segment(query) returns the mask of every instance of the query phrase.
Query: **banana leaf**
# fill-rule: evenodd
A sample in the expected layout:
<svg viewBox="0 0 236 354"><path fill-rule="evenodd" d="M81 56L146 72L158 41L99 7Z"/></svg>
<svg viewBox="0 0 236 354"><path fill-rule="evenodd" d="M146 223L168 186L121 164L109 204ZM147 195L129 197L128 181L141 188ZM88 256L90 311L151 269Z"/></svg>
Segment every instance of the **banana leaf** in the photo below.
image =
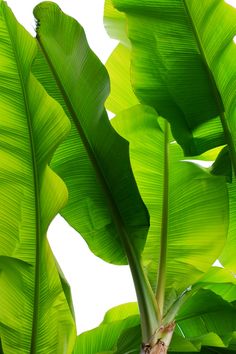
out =
<svg viewBox="0 0 236 354"><path fill-rule="evenodd" d="M63 281L59 274L55 260L46 237L46 232L51 221L61 208L65 205L67 198L67 190L61 179L49 168L48 164L54 151L69 132L70 124L62 109L46 92L30 71L32 63L36 55L37 47L35 40L29 35L17 21L5 2L0 1L0 160L0 304L0 349L4 354L55 353L63 352L70 354L73 348L76 334L72 311L63 290Z"/></svg>
<svg viewBox="0 0 236 354"><path fill-rule="evenodd" d="M211 291L201 289L184 304L181 309L176 318L176 333L182 336L193 343L200 349L201 346L208 346L223 347L227 348L230 344L233 334L236 329L235 307Z"/></svg>
<svg viewBox="0 0 236 354"><path fill-rule="evenodd" d="M114 50L110 56L106 63L106 68L108 72L110 79L111 87L111 91L105 103L106 108L110 111L116 114L135 105L139 104L139 102L133 91L132 86L130 80L130 70L131 50L120 43Z"/></svg>
<svg viewBox="0 0 236 354"><path fill-rule="evenodd" d="M126 31L126 19L125 15L115 9L113 5L112 0L106 0L104 6L104 11L105 19L104 24L107 31L111 38L116 39L118 39L122 43L127 46L131 45L127 36Z"/></svg>
<svg viewBox="0 0 236 354"><path fill-rule="evenodd" d="M120 336L125 330L133 327L139 324L140 321L137 304L133 303L125 304L111 309L106 313L104 319L99 327L83 333L77 337L76 343L73 354L90 354L115 353L118 341ZM137 338L140 344L141 336L140 325L139 327L139 335Z"/></svg>
<svg viewBox="0 0 236 354"><path fill-rule="evenodd" d="M199 290L195 295L184 304L177 317L176 322L176 328L169 350L170 353L183 353L198 352L203 353L207 350L216 350L217 353L231 352L235 347L234 343L235 339L235 307L230 304L219 296L208 290ZM74 354L131 354L140 354L141 333L137 308L134 304L123 304L108 311L99 327L81 334L77 338Z"/></svg>
<svg viewBox="0 0 236 354"><path fill-rule="evenodd" d="M127 24L128 36L132 44L132 57L131 80L136 94L140 101L153 107L171 123L173 135L183 148L186 155L197 155L218 145L223 145L225 141L229 146L232 162L236 171L235 136L235 72L235 57L236 49L233 40L236 31L235 10L222 0L190 0L153 0L149 1L113 0L114 7L127 15ZM220 23L219 29L215 32L216 24Z"/></svg>
<svg viewBox="0 0 236 354"><path fill-rule="evenodd" d="M71 119L72 129L70 136L59 148L53 158L51 165L67 184L70 196L68 205L63 209L62 214L71 225L81 233L94 253L109 262L123 264L127 262L121 243L118 229L124 228L133 242L135 241L137 251L143 248L149 223L148 215L140 197L131 170L128 151L128 143L116 133L110 124L104 108L104 103L109 91L109 79L105 68L88 46L83 29L75 20L64 14L55 3L46 2L37 6L34 11L35 16L38 22L37 33L37 38L41 52L34 63L33 72L51 95L58 100Z"/></svg>
<svg viewBox="0 0 236 354"><path fill-rule="evenodd" d="M105 68L89 47L82 27L72 18L64 14L56 4L47 2L37 5L33 12L37 20L37 38L39 49L39 54L35 62L33 72L49 93L54 98L61 104L71 121L72 129L68 138L57 150L50 164L66 183L69 193L69 199L68 203L61 213L71 226L77 230L84 238L93 252L106 261L117 264L125 264L129 263L139 299L140 311L149 315L142 316L142 320L149 322L143 325L144 332L154 332L157 326L157 310L155 300L146 276L140 263L140 254L144 246L149 226L149 215L140 196L130 165L128 142L119 135L111 125L104 107L104 102L109 92L109 78ZM148 337L148 333L144 333L144 337Z"/></svg>
<svg viewBox="0 0 236 354"><path fill-rule="evenodd" d="M184 157L181 149L168 132L168 127L161 120L159 125L157 113L151 107L138 105L117 115L111 122L119 133L130 142L130 155L132 167L141 195L150 213L150 228L144 250L141 255L154 291L157 287L158 268L165 267L165 288L174 290L179 294L203 276L221 253L226 241L228 226L228 210L227 189L224 177L213 177L207 169L197 165L197 162L184 161ZM161 264L162 260L166 265Z"/></svg>
<svg viewBox="0 0 236 354"><path fill-rule="evenodd" d="M232 271L226 268L214 267L212 267L199 281L198 283L193 286L199 287L199 286L204 289L208 289L220 296L225 300L231 303L235 302L236 300L236 279Z"/></svg>
<svg viewBox="0 0 236 354"><path fill-rule="evenodd" d="M236 181L234 177L232 183L228 184L229 202L230 217L229 222L229 229L227 242L225 247L220 257L220 259L221 263L235 275L236 273L236 221L235 217L236 205Z"/></svg>

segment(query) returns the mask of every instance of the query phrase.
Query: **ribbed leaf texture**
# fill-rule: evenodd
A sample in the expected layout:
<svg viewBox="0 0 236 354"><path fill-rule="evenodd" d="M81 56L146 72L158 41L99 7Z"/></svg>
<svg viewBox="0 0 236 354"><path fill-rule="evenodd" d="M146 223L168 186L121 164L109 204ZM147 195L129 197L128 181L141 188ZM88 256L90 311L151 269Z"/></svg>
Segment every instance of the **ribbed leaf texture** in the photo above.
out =
<svg viewBox="0 0 236 354"><path fill-rule="evenodd" d="M161 127L158 122L158 117L152 107L138 105L117 115L112 121L113 125L121 135L125 137L130 143L130 158L135 177L142 197L149 211L151 224L144 250L142 256L154 289L157 285L157 276L161 253L161 243L166 237L166 264L165 268L166 276L166 288L173 288L179 293L199 279L210 267L220 254L226 242L228 227L228 211L227 188L224 178L213 176L206 170L194 163L185 161L182 150L169 134L167 138L159 116ZM168 156L164 154L165 145L168 145ZM163 200L164 194L166 200L165 207ZM163 218L163 211L164 206L166 210ZM166 229L166 236L162 231ZM168 171L165 173L165 165Z"/></svg>
<svg viewBox="0 0 236 354"><path fill-rule="evenodd" d="M56 4L45 2L35 8L34 13L38 21L37 36L41 54L37 59L34 68L34 73L48 91L50 95L58 100L71 119L72 129L70 136L58 149L52 161L52 165L55 170L65 181L69 190L69 204L63 209L62 214L69 223L84 237L92 251L98 256L109 262L123 264L127 262L123 247L128 242L138 253L142 250L145 240L149 223L148 215L139 194L131 169L129 160L128 143L115 132L110 123L104 108L104 103L109 91L109 81L107 73L103 65L89 48L83 29L75 20L64 14Z"/></svg>
<svg viewBox="0 0 236 354"><path fill-rule="evenodd" d="M233 159L235 161L235 100L236 50L233 38L236 32L235 9L227 4L222 0L158 0L142 1L126 0L114 0L113 3L116 8L127 15L127 22L128 36L132 44L132 57L131 80L135 91L140 101L155 108L159 114L168 119L171 124L174 136L184 149L186 155L197 155L215 146L223 144L225 140L229 144ZM225 139L223 135L222 124L225 132Z"/></svg>
<svg viewBox="0 0 236 354"><path fill-rule="evenodd" d="M68 133L70 124L62 109L46 92L30 72L32 61L36 55L37 47L35 40L19 25L5 2L0 1L0 156L0 308L0 341L4 354L53 353L72 353L75 336L75 326L72 314L62 288L62 284L55 261L46 237L46 232L51 221L60 209L64 206L67 199L67 191L63 181L47 166L54 151Z"/></svg>

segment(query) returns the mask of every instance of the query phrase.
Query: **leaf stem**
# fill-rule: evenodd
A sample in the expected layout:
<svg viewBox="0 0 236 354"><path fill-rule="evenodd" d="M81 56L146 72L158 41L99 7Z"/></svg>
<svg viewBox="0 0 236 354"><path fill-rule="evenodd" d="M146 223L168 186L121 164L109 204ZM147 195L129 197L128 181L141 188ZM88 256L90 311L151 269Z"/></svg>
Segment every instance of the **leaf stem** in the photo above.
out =
<svg viewBox="0 0 236 354"><path fill-rule="evenodd" d="M141 319L142 339L144 343L147 343L154 334L161 324L161 318L159 309L156 303L155 296L151 287L148 279L144 271L140 258L137 253L134 249L130 242L129 237L125 236L123 239L124 248L125 248L135 287L137 296Z"/></svg>
<svg viewBox="0 0 236 354"><path fill-rule="evenodd" d="M163 187L163 193L162 216L161 237L160 244L160 248L159 265L157 283L156 300L160 310L161 318L163 317L165 292L166 274L167 247L168 225L168 217L169 195L169 124L165 119L164 132L164 164L163 168L164 172Z"/></svg>

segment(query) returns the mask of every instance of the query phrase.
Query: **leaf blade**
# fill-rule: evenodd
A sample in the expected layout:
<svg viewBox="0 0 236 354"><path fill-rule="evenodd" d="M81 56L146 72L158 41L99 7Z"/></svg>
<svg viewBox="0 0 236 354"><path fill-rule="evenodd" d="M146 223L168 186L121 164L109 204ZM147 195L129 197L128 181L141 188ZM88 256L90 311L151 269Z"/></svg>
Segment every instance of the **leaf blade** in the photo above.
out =
<svg viewBox="0 0 236 354"><path fill-rule="evenodd" d="M216 146L224 144L224 138L230 146L233 162L235 158L234 145L234 89L235 57L235 46L232 40L235 29L235 10L223 1L212 0L207 2L201 1L201 7L197 1L161 1L140 2L115 0L114 4L117 9L126 13L128 20L128 27L129 37L133 45L133 57L132 80L136 94L141 101L152 106L164 117L170 121L173 133L176 139L184 149L186 155L196 155ZM218 34L215 34L215 25L220 18L223 24ZM222 70L223 66L228 70ZM211 123L214 129L210 128Z"/></svg>
<svg viewBox="0 0 236 354"><path fill-rule="evenodd" d="M227 191L224 179L211 176L208 172L194 164L185 161L180 148L170 138L169 151L169 192L167 252L167 289L172 287L180 293L202 276L217 258L222 250L226 241L228 227L227 214ZM158 266L160 250L160 239L162 224L163 171L164 157L163 147L164 143L163 132L157 121L158 117L152 108L139 105L119 114L116 118L112 119L112 123L119 133L125 137L130 143L130 152L132 168L141 194L150 214L151 225L145 247L142 256L154 290L158 284L156 277Z"/></svg>
<svg viewBox="0 0 236 354"><path fill-rule="evenodd" d="M1 62L0 84L1 86L0 103L1 118L0 123L1 136L0 141L0 156L1 160L0 177L0 191L1 195L0 214L0 222L1 226L0 235L1 242L0 249L0 276L1 295L0 318L0 331L1 343L4 353L39 353L44 352L53 353L64 342L65 351L69 352L73 345L75 333L75 327L72 315L66 301L52 253L46 238L46 233L49 223L58 211L66 202L67 192L65 186L59 178L48 166L49 159L59 143L63 140L69 129L70 125L62 110L46 93L30 72L31 65L36 53L36 45L34 39L18 24L11 11L4 2L0 2ZM54 122L50 120L53 116Z"/></svg>

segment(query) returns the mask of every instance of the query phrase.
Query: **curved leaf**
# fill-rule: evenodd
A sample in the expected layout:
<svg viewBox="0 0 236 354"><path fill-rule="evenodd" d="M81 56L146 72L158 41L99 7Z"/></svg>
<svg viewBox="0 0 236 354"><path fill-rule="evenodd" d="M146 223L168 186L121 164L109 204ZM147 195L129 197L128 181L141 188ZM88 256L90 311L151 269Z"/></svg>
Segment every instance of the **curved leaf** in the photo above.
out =
<svg viewBox="0 0 236 354"><path fill-rule="evenodd" d="M195 285L196 287L200 286L201 288L208 289L220 296L225 300L229 302L233 302L236 301L236 281L235 277L232 273L232 272L225 268L213 267L200 279L200 281Z"/></svg>
<svg viewBox="0 0 236 354"><path fill-rule="evenodd" d="M139 194L137 186L130 166L128 142L118 135L111 125L104 108L104 102L109 92L109 80L105 68L89 48L83 29L75 20L64 14L56 4L46 1L35 8L34 13L38 21L37 38L41 52L33 71L52 97L58 100L64 108L71 120L72 128L70 136L59 148L53 158L51 165L67 184L69 192L69 201L66 207L61 212L65 218L85 239L92 251L98 256L109 262L120 264L126 264L128 259L139 299L140 312L149 314L142 316L142 321L148 321L142 326L144 338L149 337L149 332L153 333L157 326L157 310L152 291L145 274L140 263L140 254L144 246L149 225L149 216Z"/></svg>
<svg viewBox="0 0 236 354"><path fill-rule="evenodd" d="M130 64L131 50L120 43L114 50L106 63L106 68L108 72L110 78L111 86L111 91L106 102L106 108L112 112L116 114L125 109L127 109L139 103L139 102L132 89L130 78Z"/></svg>
<svg viewBox="0 0 236 354"><path fill-rule="evenodd" d="M83 333L77 337L76 343L73 354L90 354L115 353L118 341L120 336L124 331L137 325L140 321L137 309L137 305L131 303L118 306L108 311L103 321L100 326L90 331ZM140 334L138 338L140 343L141 338Z"/></svg>
<svg viewBox="0 0 236 354"><path fill-rule="evenodd" d="M189 300L185 304L177 317L176 328L169 350L176 353L197 352L206 350L205 346L212 346L221 353L222 348L227 352L226 347L234 349L233 341L235 337L234 333L235 329L235 308L231 305L209 290L200 290ZM141 334L138 315L135 316L135 304L125 304L109 310L100 326L90 331L84 333L78 336L75 348L73 353L86 354L139 354L140 350ZM109 317L109 321L104 319ZM119 317L119 310L121 314Z"/></svg>
<svg viewBox="0 0 236 354"><path fill-rule="evenodd" d="M52 166L66 182L71 197L68 204L62 213L69 223L81 233L96 254L108 261L116 263L126 263L116 228L125 227L131 238L136 240L136 248L141 249L145 240L145 235L149 224L147 214L138 193L131 170L128 155L128 143L117 134L110 124L104 109L104 102L109 92L109 82L107 73L104 67L88 46L83 29L75 20L64 14L56 4L45 2L35 8L34 13L38 21L37 38L44 57L48 63L43 62L43 56L39 57L34 67L34 72L50 94L58 100L71 118L72 124L72 132L68 140L58 148L52 162Z"/></svg>
<svg viewBox="0 0 236 354"><path fill-rule="evenodd" d="M37 48L35 41L16 21L11 11L4 2L0 0L0 162L0 287L1 291L0 304L0 332L1 344L4 354L59 353L63 347L64 353L70 353L73 347L75 336L75 326L72 315L63 290L55 261L46 237L47 228L59 209L64 206L67 199L67 191L65 185L59 178L48 166L48 162L56 148L68 133L70 126L69 122L60 106L48 96L40 84L30 72L32 62L36 54Z"/></svg>
<svg viewBox="0 0 236 354"><path fill-rule="evenodd" d="M226 140L230 147L233 162L236 156L234 147L235 95L235 46L232 39L236 31L235 10L222 0L190 0L156 0L136 2L132 0L113 0L114 5L117 9L125 12L128 18L128 34L132 44L132 81L136 94L141 101L155 108L157 112L170 121L175 138L183 147L186 155L197 155L215 146L224 144L221 124L223 124ZM215 23L222 23L216 35Z"/></svg>
<svg viewBox="0 0 236 354"><path fill-rule="evenodd" d="M108 34L112 37L111 38L117 39L127 46L131 46L128 38L126 34L126 20L125 15L115 9L112 3L112 0L105 0L104 11L104 24Z"/></svg>
<svg viewBox="0 0 236 354"><path fill-rule="evenodd" d="M181 309L176 319L177 323L176 329L176 333L182 336L196 345L199 349L203 346L227 347L230 345L231 339L236 328L235 308L220 297L208 290L201 290L189 299Z"/></svg>
<svg viewBox="0 0 236 354"><path fill-rule="evenodd" d="M112 119L112 123L119 133L130 142L130 154L132 167L142 197L148 208L151 219L151 224L143 255L143 259L148 271L154 290L157 285L157 271L161 253L166 253L166 287L175 289L179 293L199 279L210 267L220 254L225 243L228 229L227 190L224 178L212 176L206 169L200 167L193 163L184 161L180 147L170 139L160 127L157 121L157 115L152 108L140 105L119 114L116 118ZM161 242L166 242L166 251L161 250ZM165 146L167 146L168 154L165 154ZM168 203L164 204L164 195ZM164 205L166 210L163 215Z"/></svg>
<svg viewBox="0 0 236 354"><path fill-rule="evenodd" d="M138 99L135 95L132 86L130 74L131 66L131 44L127 35L127 28L125 16L122 12L116 10L113 5L111 0L105 0L104 9L104 25L107 32L110 37L119 40L120 42L110 55L105 65L110 78L111 90L105 104L107 109L117 115L121 111L129 108L139 103Z"/></svg>

